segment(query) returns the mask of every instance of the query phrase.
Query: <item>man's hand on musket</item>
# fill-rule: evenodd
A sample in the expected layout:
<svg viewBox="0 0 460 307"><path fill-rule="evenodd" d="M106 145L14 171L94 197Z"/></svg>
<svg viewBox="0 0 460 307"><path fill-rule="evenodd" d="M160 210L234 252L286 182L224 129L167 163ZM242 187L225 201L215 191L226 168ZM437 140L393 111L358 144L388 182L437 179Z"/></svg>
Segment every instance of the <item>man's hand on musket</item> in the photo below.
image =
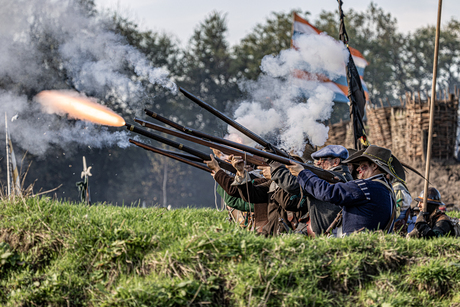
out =
<svg viewBox="0 0 460 307"><path fill-rule="evenodd" d="M256 168L262 170L262 174L265 178L270 179L271 179L271 167L269 166L259 166Z"/></svg>
<svg viewBox="0 0 460 307"><path fill-rule="evenodd" d="M239 156L235 156L231 155L229 158L230 161L232 165L237 171L237 175L241 177L244 177L245 175L244 162L243 158Z"/></svg>
<svg viewBox="0 0 460 307"><path fill-rule="evenodd" d="M211 149L216 157L222 159L224 159L224 155L220 150L213 148L211 148Z"/></svg>
<svg viewBox="0 0 460 307"><path fill-rule="evenodd" d="M291 165L286 165L286 166L293 176L298 176L299 173L304 170L304 168L301 164L295 163Z"/></svg>
<svg viewBox="0 0 460 307"><path fill-rule="evenodd" d="M204 161L208 167L209 168L213 171L212 175L213 175L218 172L221 168L218 163L217 161L212 154L210 154L211 160L208 161Z"/></svg>

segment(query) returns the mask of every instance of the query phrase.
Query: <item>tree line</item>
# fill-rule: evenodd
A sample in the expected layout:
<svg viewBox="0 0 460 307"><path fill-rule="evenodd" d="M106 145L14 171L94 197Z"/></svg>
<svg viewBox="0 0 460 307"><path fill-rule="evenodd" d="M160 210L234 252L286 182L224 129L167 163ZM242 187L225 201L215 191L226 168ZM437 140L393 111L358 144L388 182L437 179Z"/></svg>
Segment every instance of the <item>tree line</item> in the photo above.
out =
<svg viewBox="0 0 460 307"><path fill-rule="evenodd" d="M173 81L215 107L230 114L247 94L238 84L245 80L256 80L260 74L260 62L265 55L276 54L291 46L292 12L274 12L265 20L256 26L234 47L225 39L228 31L226 14L221 12L210 12L196 27L192 36L183 48L173 35L140 29L136 21L125 17L119 12L111 12L110 30L123 36L126 42L144 53L152 66L167 68ZM214 200L213 181L209 174L134 147L124 149L114 147L102 149L80 148L71 155L62 156L62 150L55 148L44 158L38 158L26 153L22 169L32 162L25 181L27 185L35 182L35 193L40 189L47 190L63 184L55 193L58 197L78 201L78 195L75 182L80 180L81 156L86 156L88 164L93 166L90 184L92 200L120 205L129 205L134 202L140 205L170 204L174 207L193 206L213 206ZM372 2L364 12L357 12L351 9L345 12L350 45L361 51L369 63L364 76L372 103L378 103L379 99L388 99L396 104L406 91L429 92L431 85L435 26L426 26L409 33L400 33L396 19ZM226 125L182 96L173 94L157 85L152 85L146 80L141 80L147 94L143 99L146 108L151 109L184 125L223 137L226 132ZM438 80L438 87L453 89L459 82L460 22L452 18L443 24L441 32ZM42 61L60 88L74 88L73 84L59 65L58 55L53 47L60 43L45 33L37 33L36 37L46 56ZM314 20L307 11L296 10L296 12L333 37L338 38L338 13L324 11ZM142 114L142 110L134 109L121 103L114 97L99 97L106 105L122 115L127 121ZM82 7L91 15L99 14L93 0L80 0ZM38 90L30 88L19 88L31 98ZM135 77L134 69L127 64L123 74ZM0 87L5 88L16 86L7 80L0 80ZM336 107L344 113L338 116L348 116L342 105Z"/></svg>

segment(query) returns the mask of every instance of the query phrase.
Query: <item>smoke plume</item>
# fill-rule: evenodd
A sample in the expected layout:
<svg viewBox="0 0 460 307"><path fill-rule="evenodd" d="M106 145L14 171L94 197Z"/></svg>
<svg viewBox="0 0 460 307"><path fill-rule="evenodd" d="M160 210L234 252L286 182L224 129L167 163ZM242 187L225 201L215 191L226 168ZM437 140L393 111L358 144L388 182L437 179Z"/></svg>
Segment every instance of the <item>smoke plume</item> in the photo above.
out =
<svg viewBox="0 0 460 307"><path fill-rule="evenodd" d="M250 99L241 103L235 112L234 116L239 123L277 145L288 150L292 149L298 152L302 152L307 138L312 145L323 145L327 139L329 128L320 122L329 119L332 111L334 94L320 82L316 76L321 74L332 80L345 72L345 64L348 60L348 51L343 44L326 35L302 35L296 41L296 48L282 51L278 56L264 56L261 65L262 74L257 81L245 82L240 85L243 91L249 93ZM242 135L230 126L228 130L230 138L233 134L238 134L245 144L254 145L253 141ZM310 72L310 78L306 79L297 78L293 74L295 70L306 71Z"/></svg>
<svg viewBox="0 0 460 307"><path fill-rule="evenodd" d="M56 115L44 114L32 99L34 95L43 90L71 88L97 98L102 102L109 98L121 108L139 109L141 102L141 98L145 93L140 81L145 80L153 84L157 84L176 92L176 86L168 77L168 71L163 67L153 68L144 55L126 42L124 38L113 31L113 25L109 16L92 15L82 10L77 1L39 0L3 0L0 15L0 105L0 132L5 128L3 114L7 113L9 119L14 116L18 119L8 124L14 144L36 155L44 155L52 144L67 149L75 144L82 144L94 147L111 146L117 144L122 147L127 145L125 132L111 132L103 127L77 121L69 121ZM127 67L138 76L134 79L127 71Z"/></svg>

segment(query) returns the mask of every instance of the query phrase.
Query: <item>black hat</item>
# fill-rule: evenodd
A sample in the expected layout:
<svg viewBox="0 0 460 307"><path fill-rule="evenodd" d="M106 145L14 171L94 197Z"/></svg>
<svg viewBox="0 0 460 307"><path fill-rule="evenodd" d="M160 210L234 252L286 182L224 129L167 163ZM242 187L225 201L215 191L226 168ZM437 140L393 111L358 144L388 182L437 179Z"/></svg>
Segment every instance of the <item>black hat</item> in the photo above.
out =
<svg viewBox="0 0 460 307"><path fill-rule="evenodd" d="M429 187L428 189L427 204L439 206L443 206L445 205L441 200L441 196L440 192L437 189L433 187ZM423 202L424 192L425 191L422 191L419 196L414 200L418 202Z"/></svg>

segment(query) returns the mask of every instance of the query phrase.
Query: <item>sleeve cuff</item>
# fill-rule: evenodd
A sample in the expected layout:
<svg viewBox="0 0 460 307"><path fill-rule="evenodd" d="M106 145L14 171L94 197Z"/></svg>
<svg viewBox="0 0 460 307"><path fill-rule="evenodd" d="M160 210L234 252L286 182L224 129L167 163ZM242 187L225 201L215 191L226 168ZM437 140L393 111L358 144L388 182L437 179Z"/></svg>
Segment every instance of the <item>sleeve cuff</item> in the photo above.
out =
<svg viewBox="0 0 460 307"><path fill-rule="evenodd" d="M242 177L238 175L236 175L232 184L230 185L235 186L244 184L248 182L251 182L251 179L248 172L245 169L244 177Z"/></svg>

